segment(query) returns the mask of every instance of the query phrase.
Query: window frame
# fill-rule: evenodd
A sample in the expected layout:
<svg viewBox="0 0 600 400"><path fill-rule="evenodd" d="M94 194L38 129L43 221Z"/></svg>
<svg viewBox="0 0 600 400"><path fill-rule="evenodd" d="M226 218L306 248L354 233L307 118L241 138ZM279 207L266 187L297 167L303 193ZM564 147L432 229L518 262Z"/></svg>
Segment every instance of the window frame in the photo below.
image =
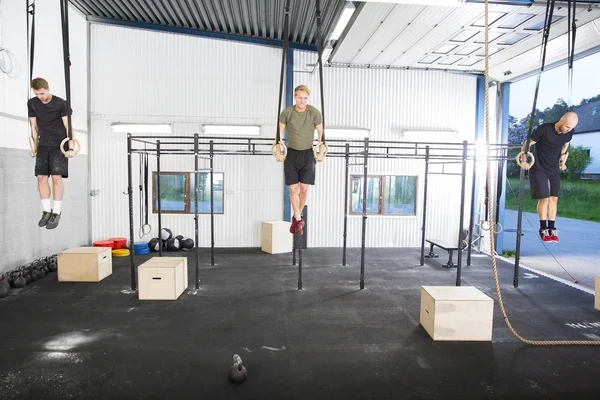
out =
<svg viewBox="0 0 600 400"><path fill-rule="evenodd" d="M416 217L418 214L418 199L419 177L418 175L407 175L385 174L368 174L366 178L378 178L380 182L379 191L378 212L367 212L366 215L371 215L387 217ZM415 199L414 208L415 210L413 214L390 214L384 213L385 206L384 201L384 197L386 186L386 177L408 177L415 178ZM348 208L349 212L349 215L356 216L362 215L362 211L354 212L352 208L352 183L355 178L364 179L364 174L351 174L349 178L349 191L347 200L349 204Z"/></svg>
<svg viewBox="0 0 600 400"><path fill-rule="evenodd" d="M167 210L161 209L161 214L188 215L195 214L195 212L191 212L191 205L194 200L194 195L190 193L193 176L196 172L163 171L162 171L161 170L160 175L184 175L184 210ZM158 175L157 171L152 171L152 214L158 214L157 203L156 199L157 191L156 192L157 185L155 184ZM225 172L213 172L213 174L222 174L223 177L222 182L223 182L222 187L223 197L221 201L223 205L221 212L214 212L214 215L225 215ZM198 173L209 175L210 171L199 170ZM209 215L212 213L198 211L198 214Z"/></svg>

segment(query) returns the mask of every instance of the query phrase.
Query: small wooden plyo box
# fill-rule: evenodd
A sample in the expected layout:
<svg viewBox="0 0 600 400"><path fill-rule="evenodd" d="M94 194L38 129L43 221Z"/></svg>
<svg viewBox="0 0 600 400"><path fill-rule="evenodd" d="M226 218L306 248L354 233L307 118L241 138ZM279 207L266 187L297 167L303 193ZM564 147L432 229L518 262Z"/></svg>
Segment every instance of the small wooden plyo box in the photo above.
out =
<svg viewBox="0 0 600 400"><path fill-rule="evenodd" d="M176 300L184 291L188 285L188 268L187 257L153 257L138 267L138 300Z"/></svg>
<svg viewBox="0 0 600 400"><path fill-rule="evenodd" d="M600 310L600 276L596 276L595 279L595 308L596 310Z"/></svg>
<svg viewBox="0 0 600 400"><path fill-rule="evenodd" d="M268 253L275 254L292 252L293 246L293 235L288 231L292 222L280 221L262 221L261 244L261 251Z"/></svg>
<svg viewBox="0 0 600 400"><path fill-rule="evenodd" d="M111 248L105 247L75 247L59 252L57 256L57 269L58 281L65 282L98 282L112 274L112 257Z"/></svg>
<svg viewBox="0 0 600 400"><path fill-rule="evenodd" d="M491 341L492 337L493 315L493 300L475 287L467 286L422 286L421 294L420 323L434 341Z"/></svg>

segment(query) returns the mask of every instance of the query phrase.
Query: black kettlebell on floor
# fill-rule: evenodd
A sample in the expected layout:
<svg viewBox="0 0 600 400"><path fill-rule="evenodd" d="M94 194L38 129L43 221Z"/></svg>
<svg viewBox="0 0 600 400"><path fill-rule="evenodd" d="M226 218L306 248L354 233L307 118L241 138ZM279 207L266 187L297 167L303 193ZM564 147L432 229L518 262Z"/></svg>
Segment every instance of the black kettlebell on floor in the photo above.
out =
<svg viewBox="0 0 600 400"><path fill-rule="evenodd" d="M10 291L10 285L7 280L3 279L1 280L0 281L0 298L4 298L4 297L8 296L8 295Z"/></svg>
<svg viewBox="0 0 600 400"><path fill-rule="evenodd" d="M48 268L50 272L55 272L57 269L57 265L54 261L52 262L48 265Z"/></svg>
<svg viewBox="0 0 600 400"><path fill-rule="evenodd" d="M25 286L27 284L26 279L19 275L16 279L14 279L12 283L13 287L17 288L21 288Z"/></svg>
<svg viewBox="0 0 600 400"><path fill-rule="evenodd" d="M243 383L247 378L247 371L239 355L235 354L233 357L233 365L230 369L229 374L229 379L232 383L239 384Z"/></svg>

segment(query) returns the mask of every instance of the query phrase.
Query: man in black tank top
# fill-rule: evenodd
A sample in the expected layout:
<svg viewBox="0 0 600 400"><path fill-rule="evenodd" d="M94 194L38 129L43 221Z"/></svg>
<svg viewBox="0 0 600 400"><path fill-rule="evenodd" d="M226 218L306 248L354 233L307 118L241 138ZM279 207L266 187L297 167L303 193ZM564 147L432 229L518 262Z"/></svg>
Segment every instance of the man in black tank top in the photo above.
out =
<svg viewBox="0 0 600 400"><path fill-rule="evenodd" d="M31 155L36 157L35 172L38 182L38 188L42 204L42 216L37 226L53 229L57 227L60 222L62 201L64 190L63 178L68 178L68 159L60 148L62 141L67 137L68 119L72 111L65 100L50 93L48 82L42 78L34 78L30 84L35 96L27 101L27 105L32 137L32 148ZM52 177L52 185L53 205L50 200L50 187L48 181L48 177ZM68 140L68 150L72 150L74 145L72 140Z"/></svg>
<svg viewBox="0 0 600 400"><path fill-rule="evenodd" d="M560 171L565 170L568 156L568 148L578 121L578 115L573 112L566 112L558 122L546 123L542 124L535 129L530 136L530 146L535 145L532 152L536 161L529 169L530 190L532 199L538 199L537 211L540 221L540 237L543 242L558 242L557 230L555 225L560 189ZM524 151L526 142L524 142L522 150Z"/></svg>

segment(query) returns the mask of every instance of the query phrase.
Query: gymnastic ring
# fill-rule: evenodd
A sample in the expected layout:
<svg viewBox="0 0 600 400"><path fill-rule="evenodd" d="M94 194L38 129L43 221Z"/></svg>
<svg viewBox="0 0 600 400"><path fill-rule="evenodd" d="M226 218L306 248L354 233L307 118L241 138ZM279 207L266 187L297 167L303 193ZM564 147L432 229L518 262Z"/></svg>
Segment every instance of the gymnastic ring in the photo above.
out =
<svg viewBox="0 0 600 400"><path fill-rule="evenodd" d="M326 154L327 156L328 150L328 146L326 143L320 142L317 145L317 147L318 151L314 149L313 149L315 161L316 159L319 163L320 162L324 161Z"/></svg>
<svg viewBox="0 0 600 400"><path fill-rule="evenodd" d="M70 158L76 156L80 151L80 144L78 140L74 138L72 139L66 138L61 142L60 146L60 150L66 157ZM64 144L68 142L69 140L73 140L76 147L72 150L64 150Z"/></svg>
<svg viewBox="0 0 600 400"><path fill-rule="evenodd" d="M286 159L288 151L288 150L285 144L282 141L278 143L274 143L272 146L272 153L275 158L278 162L282 162ZM281 149L283 149L283 153L281 153Z"/></svg>
<svg viewBox="0 0 600 400"><path fill-rule="evenodd" d="M495 225L500 227L500 229L499 230L495 230L495 232L493 232L497 235L503 232L503 227L501 223L495 223Z"/></svg>
<svg viewBox="0 0 600 400"><path fill-rule="evenodd" d="M37 149L36 149L34 141L32 137L30 135L29 137L29 142L31 150L30 155L33 157L35 157L37 153Z"/></svg>
<svg viewBox="0 0 600 400"><path fill-rule="evenodd" d="M490 229L489 222L484 220L481 220L479 224L481 229L484 231L489 231ZM488 222L488 226L486 227L485 228L484 223Z"/></svg>
<svg viewBox="0 0 600 400"><path fill-rule="evenodd" d="M527 152L527 159L528 161L521 161L521 157L526 154L524 153L526 152L522 151L516 156L516 161L519 167L525 170L529 170L535 163L535 158L531 152ZM529 162L530 158L532 162Z"/></svg>
<svg viewBox="0 0 600 400"><path fill-rule="evenodd" d="M482 220L480 223L480 225L481 229L485 231L489 231L491 227L490 225L489 227L489 223L488 221ZM502 224L498 223L494 223L494 225L500 226L500 230L495 230L494 232L496 235L502 233L503 231L503 229ZM488 224L488 226L486 228L483 224L487 222Z"/></svg>
<svg viewBox="0 0 600 400"><path fill-rule="evenodd" d="M146 235L148 235L151 231L151 226L148 224L144 224L144 225L140 227L138 234L140 239L141 239ZM148 227L148 230L146 231L145 227Z"/></svg>

